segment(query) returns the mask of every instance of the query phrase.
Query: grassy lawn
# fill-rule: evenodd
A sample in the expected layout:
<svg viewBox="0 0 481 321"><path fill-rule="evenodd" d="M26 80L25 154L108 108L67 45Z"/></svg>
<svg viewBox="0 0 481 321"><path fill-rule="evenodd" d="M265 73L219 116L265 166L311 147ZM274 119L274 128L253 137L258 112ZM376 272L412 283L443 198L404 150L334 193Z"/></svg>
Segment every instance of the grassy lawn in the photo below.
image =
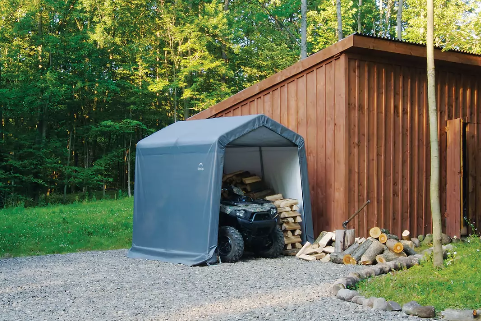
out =
<svg viewBox="0 0 481 321"><path fill-rule="evenodd" d="M439 312L447 308L466 309L479 309L481 305L481 242L479 237L470 237L468 242L454 244L454 250L448 255L448 259L444 261L444 269L435 269L432 264L432 260L429 259L421 264L404 271L392 272L382 276L365 280L359 283L358 290L361 294L367 297L373 296L395 301L401 304L414 300L423 305L432 305Z"/></svg>
<svg viewBox="0 0 481 321"><path fill-rule="evenodd" d="M105 250L131 247L132 234L133 198L126 198L119 200L106 200L100 201L32 208L17 207L0 210L0 257L25 256L95 250Z"/></svg>

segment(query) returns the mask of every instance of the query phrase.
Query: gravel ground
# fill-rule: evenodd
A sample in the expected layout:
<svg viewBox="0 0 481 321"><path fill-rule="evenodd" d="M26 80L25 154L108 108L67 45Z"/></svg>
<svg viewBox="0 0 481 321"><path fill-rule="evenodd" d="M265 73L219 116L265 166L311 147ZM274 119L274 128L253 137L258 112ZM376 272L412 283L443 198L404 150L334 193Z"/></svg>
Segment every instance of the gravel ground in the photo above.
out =
<svg viewBox="0 0 481 321"><path fill-rule="evenodd" d="M362 267L337 265L332 263L306 262L290 257L269 260L249 258L234 264L226 263L214 266L192 267L153 261L126 258L124 249L115 251L93 252L6 259L0 259L0 320L360 320L364 321L385 320L420 320L400 312L375 311L355 304L341 301L329 296L329 283Z"/></svg>

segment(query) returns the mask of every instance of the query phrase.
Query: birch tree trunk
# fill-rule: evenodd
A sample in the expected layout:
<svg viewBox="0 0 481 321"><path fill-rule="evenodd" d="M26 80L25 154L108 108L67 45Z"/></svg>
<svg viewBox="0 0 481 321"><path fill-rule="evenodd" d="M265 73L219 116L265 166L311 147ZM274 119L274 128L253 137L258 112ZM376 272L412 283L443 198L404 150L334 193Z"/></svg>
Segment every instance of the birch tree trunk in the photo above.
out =
<svg viewBox="0 0 481 321"><path fill-rule="evenodd" d="M341 8L341 0L337 0L337 15L338 29L337 27L338 39L339 41L343 39L342 23Z"/></svg>
<svg viewBox="0 0 481 321"><path fill-rule="evenodd" d="M436 102L435 89L435 76L434 53L434 13L433 0L427 0L427 71L428 93L428 101L430 133L431 159L430 200L432 214L433 234L433 265L436 267L443 267L443 255L441 239L442 235L442 229L439 194L439 167L440 169L438 135Z"/></svg>
<svg viewBox="0 0 481 321"><path fill-rule="evenodd" d="M307 56L307 24L306 20L307 10L307 0L301 0L301 43L300 58L301 60L306 58Z"/></svg>
<svg viewBox="0 0 481 321"><path fill-rule="evenodd" d="M402 40L402 16L403 4L403 0L399 0L398 4L397 21L397 38L398 40Z"/></svg>

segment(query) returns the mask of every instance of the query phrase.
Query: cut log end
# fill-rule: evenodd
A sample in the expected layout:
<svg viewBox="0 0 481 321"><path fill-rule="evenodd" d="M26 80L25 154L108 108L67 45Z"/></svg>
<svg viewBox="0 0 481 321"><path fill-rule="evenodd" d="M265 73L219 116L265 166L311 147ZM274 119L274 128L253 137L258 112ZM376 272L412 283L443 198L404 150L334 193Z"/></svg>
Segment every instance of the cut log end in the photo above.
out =
<svg viewBox="0 0 481 321"><path fill-rule="evenodd" d="M382 244L386 243L386 242L388 238L386 234L385 233L381 233L378 238L379 242L384 243Z"/></svg>
<svg viewBox="0 0 481 321"><path fill-rule="evenodd" d="M345 254L347 255L344 255L343 259L343 263L346 265L350 265L353 259L351 255L349 254Z"/></svg>
<svg viewBox="0 0 481 321"><path fill-rule="evenodd" d="M402 243L397 241L397 240L392 239L388 239L386 242L386 246L392 251L395 253L399 253L403 252L404 248Z"/></svg>
<svg viewBox="0 0 481 321"><path fill-rule="evenodd" d="M401 235L403 240L410 240L410 234L409 230L405 230L401 233L403 234Z"/></svg>
<svg viewBox="0 0 481 321"><path fill-rule="evenodd" d="M369 232L370 236L374 238L378 238L379 237L381 233L381 229L378 227L375 227L371 228Z"/></svg>

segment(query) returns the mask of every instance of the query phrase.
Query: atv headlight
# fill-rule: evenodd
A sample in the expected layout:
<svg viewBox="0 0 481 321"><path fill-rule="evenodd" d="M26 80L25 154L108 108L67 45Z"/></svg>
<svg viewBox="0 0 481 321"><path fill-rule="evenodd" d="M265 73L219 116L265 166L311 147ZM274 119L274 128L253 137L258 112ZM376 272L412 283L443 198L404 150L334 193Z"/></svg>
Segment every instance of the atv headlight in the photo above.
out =
<svg viewBox="0 0 481 321"><path fill-rule="evenodd" d="M246 212L243 210L236 210L235 212L237 217L244 218L245 218L245 216Z"/></svg>
<svg viewBox="0 0 481 321"><path fill-rule="evenodd" d="M270 212L272 214L270 215L275 215L277 213L276 208L271 208Z"/></svg>

